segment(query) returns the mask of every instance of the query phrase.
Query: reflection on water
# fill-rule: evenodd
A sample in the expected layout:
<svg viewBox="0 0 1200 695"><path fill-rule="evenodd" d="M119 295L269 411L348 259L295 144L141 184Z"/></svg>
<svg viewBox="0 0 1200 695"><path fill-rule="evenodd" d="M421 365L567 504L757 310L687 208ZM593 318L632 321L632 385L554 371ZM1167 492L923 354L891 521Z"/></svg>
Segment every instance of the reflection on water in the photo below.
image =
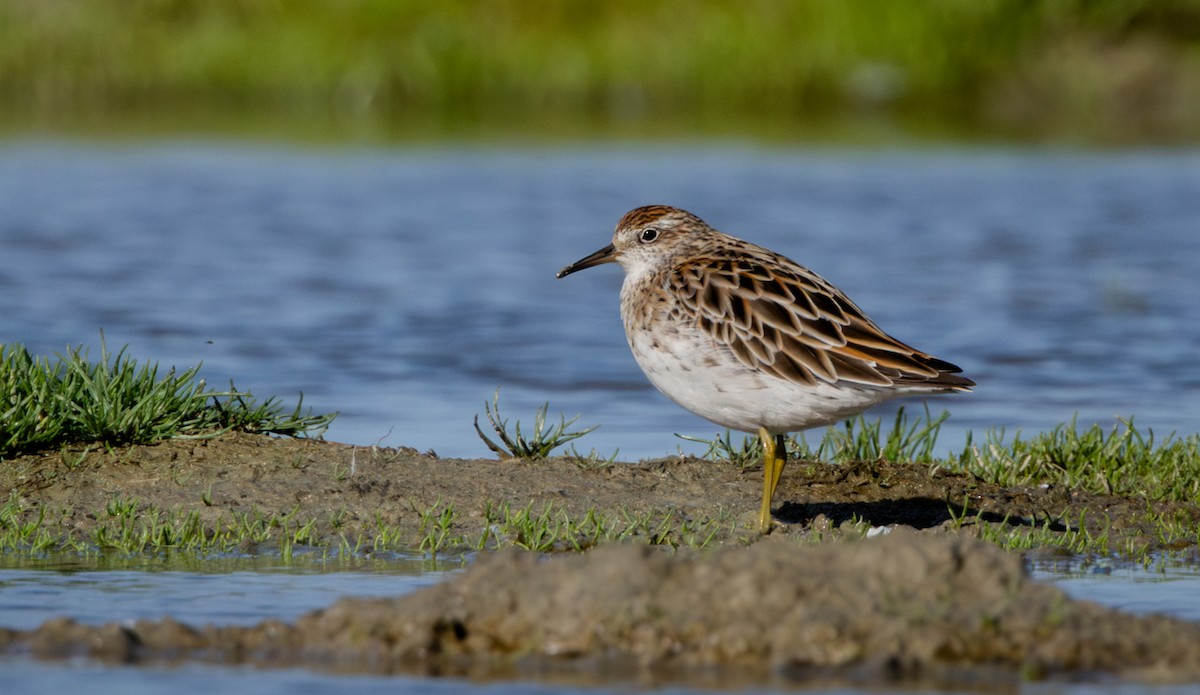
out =
<svg viewBox="0 0 1200 695"><path fill-rule="evenodd" d="M717 429L668 402L646 383L627 351L616 311L620 269L612 266L557 282L555 270L605 243L618 216L633 206L659 201L692 209L717 227L787 253L841 286L891 333L960 365L980 384L975 394L930 402L954 412L942 436L945 449L961 447L965 429L1046 430L1079 412L1081 424L1131 415L1157 432L1195 433L1200 417L1200 301L1200 151L1091 153L1025 150L843 151L716 146L489 149L418 147L381 150L275 148L187 143L118 146L38 141L0 144L0 338L46 355L83 342L97 352L101 328L113 348L128 343L132 356L185 367L203 360L207 380L292 399L300 391L315 409L342 411L327 437L343 441L413 446L447 455L487 455L470 422L498 385L507 416L528 420L541 402L602 428L578 443L630 459L695 448L670 434L709 435Z"/></svg>

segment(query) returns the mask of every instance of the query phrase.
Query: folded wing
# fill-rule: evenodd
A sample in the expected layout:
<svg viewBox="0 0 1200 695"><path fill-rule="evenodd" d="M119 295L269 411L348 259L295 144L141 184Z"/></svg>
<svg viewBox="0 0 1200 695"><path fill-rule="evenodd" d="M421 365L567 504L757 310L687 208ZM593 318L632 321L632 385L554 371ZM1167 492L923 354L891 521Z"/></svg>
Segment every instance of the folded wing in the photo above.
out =
<svg viewBox="0 0 1200 695"><path fill-rule="evenodd" d="M884 387L899 385L932 390L968 390L975 382L957 375L961 371L957 366L912 348L884 333L844 294L821 277L783 257L763 249L766 263L741 254L694 259L674 269L667 277L667 286L681 298L683 310L719 344L725 346L745 365L786 380L803 384L847 382Z"/></svg>

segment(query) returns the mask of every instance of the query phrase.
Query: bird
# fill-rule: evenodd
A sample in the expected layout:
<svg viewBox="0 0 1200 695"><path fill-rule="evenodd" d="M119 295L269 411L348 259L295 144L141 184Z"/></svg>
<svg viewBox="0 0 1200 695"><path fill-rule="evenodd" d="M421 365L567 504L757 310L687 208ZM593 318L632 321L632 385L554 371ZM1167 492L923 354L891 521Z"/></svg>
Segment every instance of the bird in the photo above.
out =
<svg viewBox="0 0 1200 695"><path fill-rule="evenodd" d="M620 314L633 357L650 382L668 398L689 411L720 426L758 435L763 444L763 489L757 529L764 535L772 529L771 504L787 460L786 434L833 424L895 397L971 391L974 384L958 366L914 348L886 334L846 294L813 271L772 250L720 232L691 212L666 205L649 205L630 210L618 221L610 244L559 270L558 279L597 265L617 262L625 272L620 294Z"/></svg>

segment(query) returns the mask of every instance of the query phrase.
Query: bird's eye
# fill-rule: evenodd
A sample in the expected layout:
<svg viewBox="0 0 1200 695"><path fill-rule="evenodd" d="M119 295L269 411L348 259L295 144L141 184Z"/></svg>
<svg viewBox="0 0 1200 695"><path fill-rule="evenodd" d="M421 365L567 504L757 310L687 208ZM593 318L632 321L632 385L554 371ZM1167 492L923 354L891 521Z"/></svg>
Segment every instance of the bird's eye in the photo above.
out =
<svg viewBox="0 0 1200 695"><path fill-rule="evenodd" d="M654 228L647 228L642 231L639 238L642 243L650 243L656 241L659 236L659 231Z"/></svg>

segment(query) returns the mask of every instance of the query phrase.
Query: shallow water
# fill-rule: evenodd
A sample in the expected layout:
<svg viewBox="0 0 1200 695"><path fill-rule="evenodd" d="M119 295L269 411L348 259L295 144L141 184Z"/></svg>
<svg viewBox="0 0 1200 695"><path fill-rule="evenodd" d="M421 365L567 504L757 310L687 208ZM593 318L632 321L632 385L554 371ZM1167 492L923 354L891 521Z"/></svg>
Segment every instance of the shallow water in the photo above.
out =
<svg viewBox="0 0 1200 695"><path fill-rule="evenodd" d="M128 563L124 569L95 569L87 560L65 560L29 570L27 560L20 563L24 568L12 568L0 557L0 627L28 630L55 616L67 616L84 623L157 619L168 615L186 624L252 625L270 616L290 621L307 612L323 608L344 596L386 596L403 594L434 583L451 571L421 560L350 563L354 569L345 569L342 562L323 570L318 562L290 568L277 559L262 557L253 559L191 563L191 568L154 569L155 560Z"/></svg>
<svg viewBox="0 0 1200 695"><path fill-rule="evenodd" d="M933 411L953 410L940 442L946 451L962 447L966 429L1046 430L1071 418L1112 426L1123 415L1160 434L1196 432L1200 423L1200 215L1200 150L1085 152L1035 149L860 150L769 148L747 145L328 148L270 147L194 142L104 145L70 141L14 141L0 147L0 342L18 341L45 355L82 342L98 357L101 328L111 349L127 344L132 357L183 367L203 361L207 380L293 400L299 391L317 411L341 411L327 438L361 444L407 445L455 456L487 455L470 422L498 386L505 415L528 423L540 403L602 428L578 444L631 459L700 449L671 433L709 436L718 429L668 402L647 384L628 353L617 312L618 267L603 267L557 282L555 270L605 244L620 213L641 203L664 202L690 208L719 228L772 247L808 265L842 287L889 332L962 366L980 385L974 394L930 400Z"/></svg>
<svg viewBox="0 0 1200 695"><path fill-rule="evenodd" d="M657 695L707 695L715 691L657 686L508 682L467 681L460 679L421 679L392 676L329 675L298 670L262 671L250 668L224 668L190 665L173 668L142 668L99 666L83 663L68 663L51 670L27 661L6 661L0 657L0 675L11 692L67 692L87 682L90 694L158 695L164 692L183 693L235 692L244 695L306 695L310 693L330 693L362 695L392 695L397 692L430 695L468 692L478 695L513 695L518 693L602 695L652 691ZM1195 686L1181 686L1030 684L1015 691L1021 695L1195 695ZM805 693L809 695L863 695L867 693L902 693L906 695L953 695L957 692L972 693L989 692L986 687L976 691L890 689L878 687L866 689L837 688L787 689L756 688L737 690L741 693ZM991 688L990 692L1009 692Z"/></svg>
<svg viewBox="0 0 1200 695"><path fill-rule="evenodd" d="M1189 620L1200 621L1200 571L1193 559L1186 563L1160 562L1147 566L1134 565L1104 561L1087 567L1079 567L1075 561L1060 567L1036 565L1031 570L1035 578L1052 582L1073 597L1119 608L1125 611L1138 614L1164 614Z"/></svg>
<svg viewBox="0 0 1200 695"><path fill-rule="evenodd" d="M249 624L268 618L295 619L299 614L331 604L338 596L394 595L409 592L445 577L448 570L430 571L429 564L418 560L374 563L351 570L322 571L315 565L298 570L276 565L267 557L231 563L211 563L212 572L152 571L145 569L96 570L71 560L43 565L42 569L2 568L13 564L0 557L0 627L30 629L55 616L69 615L83 622L127 621L168 615L189 624ZM268 670L190 665L136 669L76 662L38 662L16 657L0 657L0 680L9 692L61 692L87 681L90 692L132 694L170 689L179 694L230 691L258 693L352 692L501 692L628 692L644 689L646 684L577 684L485 683L455 679L331 675L294 669ZM1163 563L1153 567L1093 565L1086 567L1071 563L1043 563L1033 569L1036 577L1059 584L1072 596L1141 613L1160 612L1200 620L1200 571ZM1190 690L1136 686L1065 686L1052 684L1023 687L1026 693L1088 695L1183 693ZM688 690L655 688L655 692L702 692ZM859 693L864 690L805 691Z"/></svg>

